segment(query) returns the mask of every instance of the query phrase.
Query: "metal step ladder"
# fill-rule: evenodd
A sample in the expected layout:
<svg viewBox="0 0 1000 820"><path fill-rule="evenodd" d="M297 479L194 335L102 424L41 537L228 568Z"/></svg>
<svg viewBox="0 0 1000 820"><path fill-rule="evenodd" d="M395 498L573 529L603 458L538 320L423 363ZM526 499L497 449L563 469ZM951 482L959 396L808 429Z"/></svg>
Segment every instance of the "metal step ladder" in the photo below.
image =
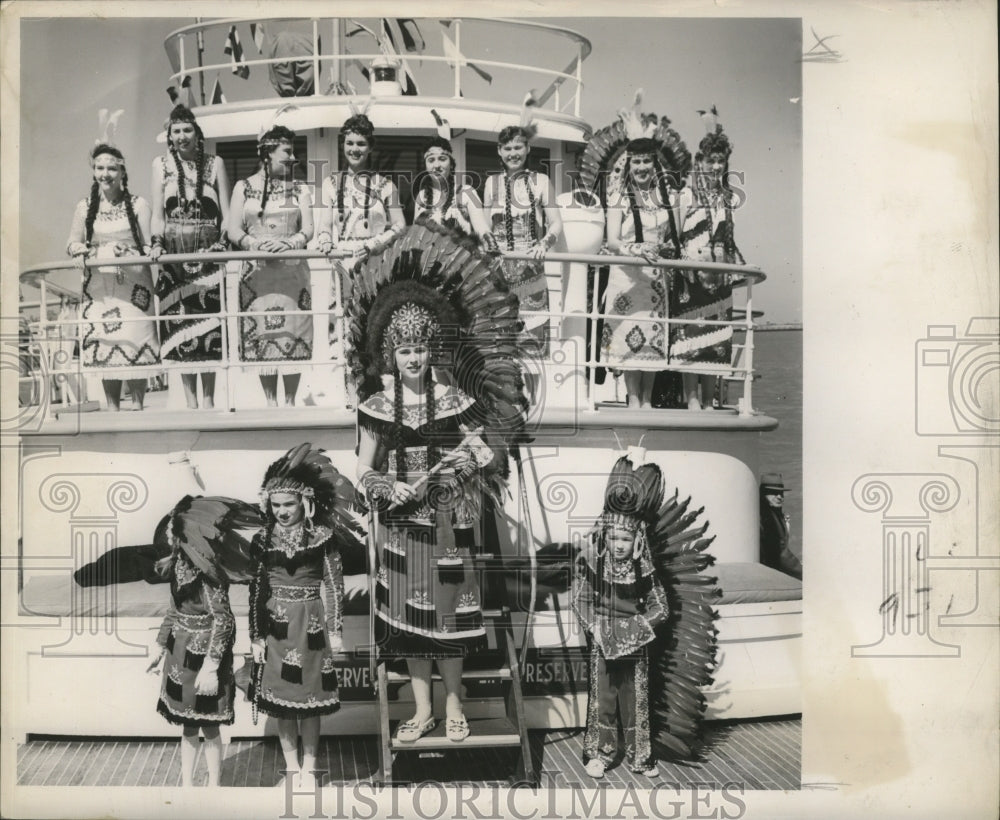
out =
<svg viewBox="0 0 1000 820"><path fill-rule="evenodd" d="M393 737L398 721L389 721L388 684L409 681L409 675L389 668L387 658L376 653L376 674L380 729L379 758L379 782L386 785L393 784L393 764L398 752L461 751L472 748L503 747L520 748L519 762L513 775L513 782L537 786L526 723L519 662L515 643L507 585L501 573L502 559L498 554L480 554L472 558L473 568L479 575L484 604L488 602L495 608L483 608L483 617L488 629L492 625L501 664L490 668L471 668L463 666L463 679L486 678L498 680L503 691L504 717L468 718L470 736L459 742L450 741L445 735L446 721L441 719L432 731L413 742L399 742ZM432 676L431 689L442 681L436 671Z"/></svg>

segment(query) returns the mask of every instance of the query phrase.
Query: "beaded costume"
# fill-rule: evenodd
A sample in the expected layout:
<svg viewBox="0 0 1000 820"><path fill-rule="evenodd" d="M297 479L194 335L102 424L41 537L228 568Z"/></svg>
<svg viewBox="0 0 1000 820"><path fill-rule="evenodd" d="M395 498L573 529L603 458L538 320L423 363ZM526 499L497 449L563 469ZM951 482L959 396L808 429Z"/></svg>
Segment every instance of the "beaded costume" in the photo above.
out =
<svg viewBox="0 0 1000 820"><path fill-rule="evenodd" d="M220 291L224 266L216 263L189 262L177 264L162 264L156 285L161 315L173 317L162 323L161 332L163 336L161 354L164 359L183 362L208 362L221 360L223 323L219 316L199 318L199 314L217 314L221 311ZM165 219L163 242L166 254L192 253L216 248L221 236L221 213L216 185L216 156L205 154L199 168L196 162L173 155L157 157L163 188ZM196 193L199 179L202 185L200 199Z"/></svg>
<svg viewBox="0 0 1000 820"><path fill-rule="evenodd" d="M269 521L251 545L252 571L250 585L250 641L266 643L264 664L254 664L248 696L258 710L279 718L303 717L333 713L340 705L331 637L341 638L343 629L344 584L340 551L343 545L358 542L359 529L347 511L354 494L353 486L335 468L324 453L302 443L269 467L261 493L261 505ZM289 493L300 496L305 514L300 522L286 527L277 522L270 510L270 494Z"/></svg>

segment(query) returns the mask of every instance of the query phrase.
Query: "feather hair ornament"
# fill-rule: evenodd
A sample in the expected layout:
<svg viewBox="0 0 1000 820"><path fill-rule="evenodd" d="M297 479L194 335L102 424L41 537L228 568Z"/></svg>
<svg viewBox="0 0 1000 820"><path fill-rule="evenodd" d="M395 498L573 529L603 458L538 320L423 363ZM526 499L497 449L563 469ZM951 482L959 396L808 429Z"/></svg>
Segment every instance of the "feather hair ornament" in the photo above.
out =
<svg viewBox="0 0 1000 820"><path fill-rule="evenodd" d="M439 137L449 142L452 140L452 131L448 120L443 119L435 109L431 109L430 112L435 120L437 133Z"/></svg>
<svg viewBox="0 0 1000 820"><path fill-rule="evenodd" d="M103 108L98 111L99 128L98 126L99 137L95 141L95 145L103 145L116 146L114 141L119 121L124 112L124 109L118 109L109 113L109 109Z"/></svg>
<svg viewBox="0 0 1000 820"><path fill-rule="evenodd" d="M261 125L258 134L258 143L262 142L265 135L277 125L280 117L287 113L298 109L297 105L290 103L285 103L278 107L266 123Z"/></svg>
<svg viewBox="0 0 1000 820"><path fill-rule="evenodd" d="M538 127L534 120L534 109L538 106L538 102L535 89L530 89L523 99L520 117L518 125L528 136L529 141L537 134Z"/></svg>
<svg viewBox="0 0 1000 820"><path fill-rule="evenodd" d="M363 107L359 107L352 98L348 100L348 105L352 115L359 117L363 116L367 117L367 113L372 105L374 97L370 94L365 101Z"/></svg>

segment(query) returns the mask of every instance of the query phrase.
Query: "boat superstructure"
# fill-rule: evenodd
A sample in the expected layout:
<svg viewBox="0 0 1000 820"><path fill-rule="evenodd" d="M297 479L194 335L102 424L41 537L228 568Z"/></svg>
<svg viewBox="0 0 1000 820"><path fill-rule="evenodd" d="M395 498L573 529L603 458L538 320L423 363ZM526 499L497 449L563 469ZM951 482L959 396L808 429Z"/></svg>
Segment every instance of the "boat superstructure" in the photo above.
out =
<svg viewBox="0 0 1000 820"><path fill-rule="evenodd" d="M521 72L535 92L536 149L547 158L562 209L566 234L545 262L551 296L549 356L527 364L541 379L529 421L532 444L522 449L524 472L514 475L500 530L505 554L524 556L581 539L592 526L611 464L623 449L661 465L669 485L704 509L716 539L712 547L723 588L736 591L719 606L721 661L709 699L709 718L739 718L800 712L797 657L801 634L801 588L789 582L774 596L772 578L758 565L758 438L778 424L753 410L753 286L764 274L752 267L716 264L702 267L730 276L743 302L730 320L740 337L733 363L691 368L727 379L734 401L713 412L626 409L613 376L597 384L596 319L607 315L587 286L588 268L636 261L598 254L604 232L602 211L579 203L572 194L574 158L591 130L580 114L588 40L568 30L520 20L440 20L455 50L408 59L421 93L403 94L400 70L373 41L371 51L345 48L351 20L215 20L184 27L166 38L174 83L196 87L218 65L199 65L198 39L235 27L247 34L250 24L296 30L312 48L293 59L312 70L313 93L296 97L282 121L304 138L308 184L338 168L337 127L365 100L385 157L395 150L401 180L418 157L415 146L436 131L432 109L454 129L457 166L482 175L496 167L496 132L520 118L521 102L479 99L475 70ZM22 275L22 337L19 608L12 621L30 627L11 634L25 660L19 728L24 733L160 735L164 727L153 709L156 681L144 675L144 658L168 603L166 589L141 580L87 588L72 581L75 571L117 548L149 545L160 518L186 493L255 499L264 469L279 454L303 440L328 450L341 472L353 477L356 461L354 392L345 361L344 307L332 260L310 249L294 253L308 259L312 272L313 358L304 365L299 407L266 408L255 373L237 361L238 287L242 261L267 254L235 252L214 255L227 266L221 314L228 331L217 380L216 411L184 410L176 364L162 365L167 390L151 393L143 413L87 411L100 391L100 369L82 369L74 348L81 274L68 262L36 266ZM522 671L530 725L551 727L582 726L586 687L585 643L562 591L540 596L536 611L514 613L519 634L530 646ZM263 96L194 108L212 150L239 167L244 148L287 97ZM328 733L373 732L376 719L368 661L360 655L340 668L343 710L323 720ZM477 28L490 30L495 44L544 39L535 66L486 59L469 50ZM363 567L348 576L347 647L364 647L368 634L367 578ZM495 680L467 673L469 714L491 709ZM234 590L238 653L248 651L245 591ZM258 735L271 727L251 724L248 704L239 702L235 735ZM360 66L368 72L371 85L349 93ZM249 66L289 63L288 55L246 61ZM403 716L406 692L397 690L393 716ZM663 262L664 276L680 263Z"/></svg>

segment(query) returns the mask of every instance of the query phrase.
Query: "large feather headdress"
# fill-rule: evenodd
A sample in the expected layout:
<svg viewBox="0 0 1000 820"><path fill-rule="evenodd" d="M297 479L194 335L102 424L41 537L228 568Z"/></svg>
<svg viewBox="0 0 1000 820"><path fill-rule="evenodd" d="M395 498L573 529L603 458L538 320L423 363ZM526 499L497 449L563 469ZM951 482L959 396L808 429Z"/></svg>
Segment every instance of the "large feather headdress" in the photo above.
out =
<svg viewBox="0 0 1000 820"><path fill-rule="evenodd" d="M618 119L612 124L594 133L581 154L579 163L580 186L584 191L596 193L607 204L608 195L620 190L630 144L652 152L671 186L679 189L691 168L691 155L681 137L671 126L669 118L641 112L642 89L638 89L631 107L620 110Z"/></svg>
<svg viewBox="0 0 1000 820"><path fill-rule="evenodd" d="M613 467L606 487L604 510L598 521L598 528L622 527L636 532L636 543L642 542L652 564L654 576L667 595L667 619L656 628L656 636L649 648L649 691L651 743L657 756L666 759L690 759L696 755L700 726L706 706L703 689L712 683L716 660L717 640L715 601L720 594L716 579L703 573L715 560L706 550L715 538L707 535L708 522L697 523L705 509L690 509L690 498L680 502L677 491L664 501L664 478L658 465L647 464L633 470L631 460L622 456Z"/></svg>
<svg viewBox="0 0 1000 820"><path fill-rule="evenodd" d="M523 392L522 367L524 337L517 300L495 268L494 261L480 252L476 244L457 232L420 219L382 254L368 259L354 268L354 296L348 308L350 348L347 358L357 384L360 402L383 388L383 376L390 372L385 353L385 336L399 310L416 308L432 317L436 327L432 339L432 365L449 370L452 381L475 400L473 425L484 428L484 437L498 455L523 437L527 405Z"/></svg>
<svg viewBox="0 0 1000 820"><path fill-rule="evenodd" d="M268 499L272 493L285 492L299 494L303 499L307 517L315 523L328 527L343 541L349 542L360 535L361 529L350 511L356 495L352 483L338 471L322 449L313 449L309 443L304 443L290 449L287 453L272 463L265 474L260 493L260 504L265 516L269 516Z"/></svg>
<svg viewBox="0 0 1000 820"><path fill-rule="evenodd" d="M250 548L253 535L264 525L264 517L258 507L236 499L218 496L193 496L187 495L178 502L168 516L166 532L168 541L173 552L182 551L192 564L214 583L247 583L250 577Z"/></svg>

